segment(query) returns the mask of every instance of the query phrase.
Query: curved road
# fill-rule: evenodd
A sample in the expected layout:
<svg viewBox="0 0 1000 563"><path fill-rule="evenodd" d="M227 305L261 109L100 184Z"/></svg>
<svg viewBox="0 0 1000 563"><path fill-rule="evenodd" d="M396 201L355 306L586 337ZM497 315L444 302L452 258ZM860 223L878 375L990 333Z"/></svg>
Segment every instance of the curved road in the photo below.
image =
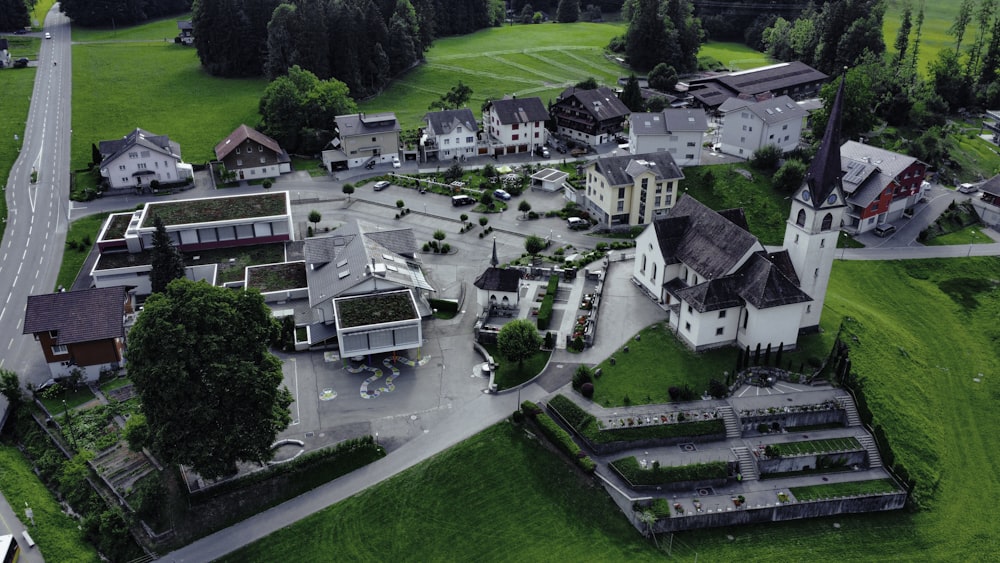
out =
<svg viewBox="0 0 1000 563"><path fill-rule="evenodd" d="M22 384L30 382L37 385L49 377L47 368L32 337L22 335L25 306L28 295L51 292L54 288L62 258L67 228L67 204L69 193L69 166L71 123L70 21L54 7L46 18L45 30L53 35L51 40L43 40L40 50L33 95L19 153L6 184L8 211L7 224L0 252L0 285L6 295L0 306L0 367L14 371L21 376Z"/></svg>

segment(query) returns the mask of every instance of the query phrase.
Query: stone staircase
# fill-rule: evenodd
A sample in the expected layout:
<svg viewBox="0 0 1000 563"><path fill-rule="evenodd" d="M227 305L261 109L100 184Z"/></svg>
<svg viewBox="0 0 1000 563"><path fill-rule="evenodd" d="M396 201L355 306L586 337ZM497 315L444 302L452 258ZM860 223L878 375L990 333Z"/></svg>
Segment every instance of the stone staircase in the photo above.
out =
<svg viewBox="0 0 1000 563"><path fill-rule="evenodd" d="M749 481L758 480L759 476L757 470L753 457L747 447L741 446L732 448L733 453L736 455L743 481Z"/></svg>
<svg viewBox="0 0 1000 563"><path fill-rule="evenodd" d="M739 420L731 406L726 405L718 408L717 411L721 415L725 425L726 431L726 438L729 439L740 438L742 434Z"/></svg>
<svg viewBox="0 0 1000 563"><path fill-rule="evenodd" d="M836 397L836 401L845 411L847 419L847 426L852 427L861 426L861 420L853 400L848 396L841 395Z"/></svg>
<svg viewBox="0 0 1000 563"><path fill-rule="evenodd" d="M864 434L856 437L859 442L866 450L868 454L869 469L874 469L883 467L882 460L877 445L872 437L868 434Z"/></svg>

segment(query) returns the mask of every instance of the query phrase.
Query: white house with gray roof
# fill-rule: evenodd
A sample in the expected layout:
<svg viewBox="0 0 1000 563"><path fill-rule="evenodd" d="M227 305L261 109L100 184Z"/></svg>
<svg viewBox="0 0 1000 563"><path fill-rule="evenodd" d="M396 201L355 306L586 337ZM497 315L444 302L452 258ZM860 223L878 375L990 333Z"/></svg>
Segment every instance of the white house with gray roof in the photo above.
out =
<svg viewBox="0 0 1000 563"><path fill-rule="evenodd" d="M696 166L701 164L702 147L704 136L708 129L708 120L705 112L702 108L666 109L658 113L638 113L630 115L629 140L629 151L632 155L659 152L669 152L678 166Z"/></svg>
<svg viewBox="0 0 1000 563"><path fill-rule="evenodd" d="M396 291L410 291L420 318L433 313L424 294L435 291L424 275L416 255L417 244L411 229L385 229L366 223L358 222L353 224L346 224L330 235L305 239L304 247L309 303L314 312L315 323L310 328L311 343L318 343L332 336L336 329L335 300L348 297L356 297Z"/></svg>
<svg viewBox="0 0 1000 563"><path fill-rule="evenodd" d="M426 113L424 117L426 126L420 140L422 160L436 159L440 161L461 160L475 156L477 149L478 125L471 110L466 108Z"/></svg>
<svg viewBox="0 0 1000 563"><path fill-rule="evenodd" d="M588 213L601 226L609 228L647 224L665 213L676 201L679 182L684 176L668 151L647 154L600 157L588 163L585 169L585 206Z"/></svg>
<svg viewBox="0 0 1000 563"><path fill-rule="evenodd" d="M489 152L493 155L515 154L535 151L536 147L543 146L548 138L545 123L549 118L549 114L540 98L512 98L488 101L483 111L483 125L484 139L489 145Z"/></svg>
<svg viewBox="0 0 1000 563"><path fill-rule="evenodd" d="M768 145L776 145L783 153L791 151L798 147L807 112L788 96L781 96L759 102L738 98L730 98L717 108L722 117L722 124L719 150L726 154L746 158L750 158L756 150Z"/></svg>
<svg viewBox="0 0 1000 563"><path fill-rule="evenodd" d="M362 113L335 116L335 125L339 134L330 144L330 148L322 152L322 160L326 168L331 171L339 167L355 168L367 165L371 162L376 164L391 162L394 156L399 157L401 125L393 112L368 114Z"/></svg>
<svg viewBox="0 0 1000 563"><path fill-rule="evenodd" d="M147 187L153 180L163 183L181 182L189 179L194 175L191 165L182 162L179 144L170 140L167 135L159 135L137 128L120 139L100 141L98 147L102 160L99 166L101 176L107 179L110 189L135 188Z"/></svg>

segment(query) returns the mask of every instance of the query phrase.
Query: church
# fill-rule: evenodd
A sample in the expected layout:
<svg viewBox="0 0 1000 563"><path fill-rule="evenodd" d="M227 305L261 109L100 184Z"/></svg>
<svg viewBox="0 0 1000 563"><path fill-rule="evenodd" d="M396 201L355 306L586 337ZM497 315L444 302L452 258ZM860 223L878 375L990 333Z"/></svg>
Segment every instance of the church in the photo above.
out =
<svg viewBox="0 0 1000 563"><path fill-rule="evenodd" d="M805 179L793 198L781 249L766 249L749 230L743 209L712 210L688 195L680 199L666 217L654 221L637 237L633 281L668 311L668 326L687 347L698 350L727 346L794 349L800 332L817 331L846 206L842 185L840 150L840 126L844 87L841 81L819 151L810 164Z"/></svg>

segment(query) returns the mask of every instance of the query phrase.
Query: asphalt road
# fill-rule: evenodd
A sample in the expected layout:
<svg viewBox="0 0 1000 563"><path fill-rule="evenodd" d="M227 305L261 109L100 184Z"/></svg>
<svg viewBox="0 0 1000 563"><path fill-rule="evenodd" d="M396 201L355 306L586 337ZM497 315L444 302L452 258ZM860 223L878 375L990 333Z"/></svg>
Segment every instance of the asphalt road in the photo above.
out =
<svg viewBox="0 0 1000 563"><path fill-rule="evenodd" d="M0 367L14 371L21 376L22 384L43 382L49 377L48 370L33 338L22 334L25 306L28 295L51 292L55 287L67 229L67 204L69 193L69 165L71 125L71 69L69 20L54 8L47 16L45 29L53 38L42 41L33 95L19 153L6 184L8 218L0 255L0 287L5 295L0 307Z"/></svg>

